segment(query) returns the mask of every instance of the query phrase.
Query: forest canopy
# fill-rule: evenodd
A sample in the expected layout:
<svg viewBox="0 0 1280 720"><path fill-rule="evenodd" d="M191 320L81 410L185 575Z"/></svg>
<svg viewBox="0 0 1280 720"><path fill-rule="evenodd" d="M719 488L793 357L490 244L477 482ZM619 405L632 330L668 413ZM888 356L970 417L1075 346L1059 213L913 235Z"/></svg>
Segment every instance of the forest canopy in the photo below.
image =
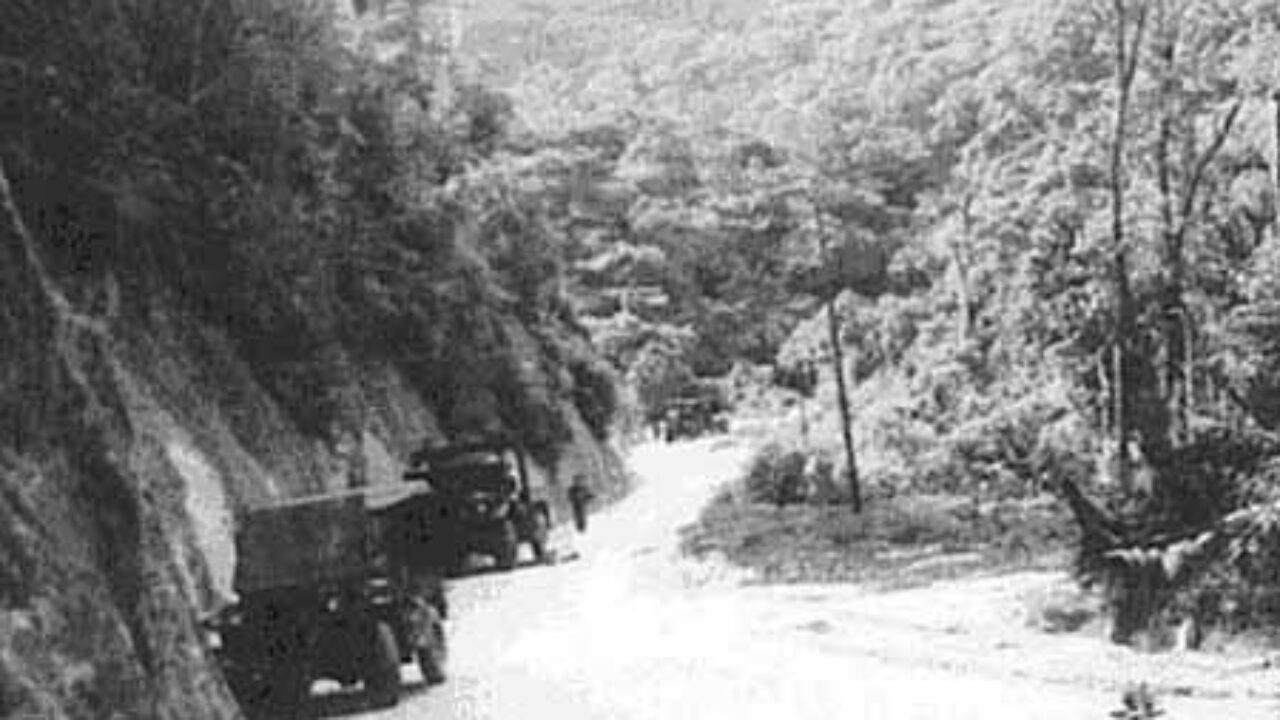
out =
<svg viewBox="0 0 1280 720"><path fill-rule="evenodd" d="M737 363L796 363L829 353L818 304L837 297L855 391L861 469L874 486L933 488L972 494L1030 492L1078 484L1123 518L1110 543L1160 546L1210 530L1232 538L1219 571L1247 584L1272 582L1264 567L1274 545L1274 434L1280 419L1276 374L1276 202L1280 11L1273 2L1198 0L1084 0L1008 3L991 0L798 1L732 4L708 1L630 3L626 23L605 23L587 4L557 3L555 14L475 12L463 44L515 100L516 123L573 166L573 201L562 217L572 252L586 257L571 278L587 287L587 315L616 362L651 365L657 348L696 375L720 375Z"/></svg>

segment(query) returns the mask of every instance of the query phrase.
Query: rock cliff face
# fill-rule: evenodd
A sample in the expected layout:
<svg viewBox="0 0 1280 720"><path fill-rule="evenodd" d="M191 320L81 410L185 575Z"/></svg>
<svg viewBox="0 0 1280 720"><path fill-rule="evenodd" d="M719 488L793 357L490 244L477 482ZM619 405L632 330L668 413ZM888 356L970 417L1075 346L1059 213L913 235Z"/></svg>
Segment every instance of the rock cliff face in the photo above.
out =
<svg viewBox="0 0 1280 720"><path fill-rule="evenodd" d="M345 374L341 392L359 412L332 433L303 429L268 389L238 345L214 325L152 301L145 312L123 309L117 284L107 277L96 300L73 299L47 269L43 250L24 218L0 167L0 405L0 718L232 718L240 715L201 644L198 617L228 597L233 561L231 534L237 506L360 482L397 482L401 459L424 437L441 433L431 402L393 364L364 360ZM577 471L602 479L606 492L619 493L625 481L617 455L595 440L573 407L563 407L572 436L555 468L537 468L544 483L566 482Z"/></svg>

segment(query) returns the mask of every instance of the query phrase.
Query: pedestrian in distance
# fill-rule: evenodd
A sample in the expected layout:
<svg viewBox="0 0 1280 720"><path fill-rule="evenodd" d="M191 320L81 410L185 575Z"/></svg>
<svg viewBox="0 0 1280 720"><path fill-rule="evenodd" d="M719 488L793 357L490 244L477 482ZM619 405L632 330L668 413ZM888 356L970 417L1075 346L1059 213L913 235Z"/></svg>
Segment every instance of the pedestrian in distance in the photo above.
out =
<svg viewBox="0 0 1280 720"><path fill-rule="evenodd" d="M578 532L585 532L587 525L587 507L594 498L594 495L587 483L586 475L582 474L576 474L568 490L568 495L575 526Z"/></svg>

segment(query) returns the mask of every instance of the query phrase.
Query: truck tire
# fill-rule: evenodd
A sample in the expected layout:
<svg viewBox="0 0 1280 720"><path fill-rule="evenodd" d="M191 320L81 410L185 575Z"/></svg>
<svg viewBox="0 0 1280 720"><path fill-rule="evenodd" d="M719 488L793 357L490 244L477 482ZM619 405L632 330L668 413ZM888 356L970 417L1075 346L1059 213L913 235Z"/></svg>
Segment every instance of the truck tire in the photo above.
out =
<svg viewBox="0 0 1280 720"><path fill-rule="evenodd" d="M368 666L369 674L365 680L365 688L372 704L379 708L394 707L398 702L401 688L400 667L400 654L395 635L390 626L385 621L380 621L375 625L371 658Z"/></svg>
<svg viewBox="0 0 1280 720"><path fill-rule="evenodd" d="M517 532L514 524L510 518L506 518L501 521L495 540L494 558L497 568L504 571L512 570L516 565L519 544Z"/></svg>
<svg viewBox="0 0 1280 720"><path fill-rule="evenodd" d="M424 682L428 685L438 685L446 681L447 641L442 619L438 610L433 606L428 607L428 625L422 645L416 650L417 660Z"/></svg>
<svg viewBox="0 0 1280 720"><path fill-rule="evenodd" d="M449 577L461 577L467 574L469 566L469 553L465 547L460 545L450 552L445 561L444 566L445 573Z"/></svg>
<svg viewBox="0 0 1280 720"><path fill-rule="evenodd" d="M529 541L535 561L540 564L547 563L548 557L550 522L547 511L540 508L533 511L530 523Z"/></svg>
<svg viewBox="0 0 1280 720"><path fill-rule="evenodd" d="M295 658L284 662L266 677L260 687L259 694L265 708L274 716L285 718L294 718L301 717L309 698L310 680L305 666Z"/></svg>

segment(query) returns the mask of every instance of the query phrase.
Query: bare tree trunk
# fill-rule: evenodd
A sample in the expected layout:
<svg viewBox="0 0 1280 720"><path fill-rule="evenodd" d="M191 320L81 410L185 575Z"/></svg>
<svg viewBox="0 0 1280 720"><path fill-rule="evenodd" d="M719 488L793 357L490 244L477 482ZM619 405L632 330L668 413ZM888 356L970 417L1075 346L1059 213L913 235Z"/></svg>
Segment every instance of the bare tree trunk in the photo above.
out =
<svg viewBox="0 0 1280 720"><path fill-rule="evenodd" d="M1276 89L1272 95L1272 100L1275 105L1274 118L1274 130L1275 156L1272 164L1274 175L1274 185L1277 197L1280 198L1280 89ZM1277 234L1280 235L1280 212L1275 213L1277 228Z"/></svg>
<svg viewBox="0 0 1280 720"><path fill-rule="evenodd" d="M838 403L841 417L842 438L846 456L846 473L850 491L851 506L855 514L862 513L862 500L856 454L852 436L852 419L844 369L844 356L840 334L839 321L835 305L836 297L827 299L826 309L829 341L831 345L832 367L836 383ZM826 230L821 210L814 193L810 198L815 214L816 230L818 235L820 255L825 260L827 256L827 245Z"/></svg>
<svg viewBox="0 0 1280 720"><path fill-rule="evenodd" d="M957 308L957 318L956 333L957 345L963 346L971 336L974 317L974 307L969 274L969 264L963 245L971 246L973 221L971 205L974 198L970 195L965 198L962 209L962 218L963 228L962 237L949 243L956 283L955 289Z"/></svg>
<svg viewBox="0 0 1280 720"><path fill-rule="evenodd" d="M1135 28L1130 42L1128 27L1128 7L1125 0L1114 0L1117 26L1115 54L1117 95L1111 153L1111 186L1112 216L1114 317L1112 338L1115 436L1117 456L1117 473L1120 486L1127 490L1131 489L1131 473L1128 450L1130 432L1127 399L1129 392L1126 380L1126 368L1128 364L1128 347L1132 333L1132 311L1128 278L1125 233L1125 186L1124 157L1131 90L1137 67L1137 61L1147 21L1147 4L1139 4Z"/></svg>
<svg viewBox="0 0 1280 720"><path fill-rule="evenodd" d="M1100 396L1108 401L1098 403L1098 426L1104 429L1107 434L1114 432L1114 420L1112 416L1114 405L1114 389L1111 385L1111 380L1105 354L1098 354L1095 359L1095 370L1100 390Z"/></svg>
<svg viewBox="0 0 1280 720"><path fill-rule="evenodd" d="M1127 253L1122 247L1115 252L1113 275L1116 309L1115 332L1112 356L1112 384L1114 396L1113 424L1116 446L1116 465L1117 479L1121 487L1127 491L1132 490L1132 477L1128 443L1131 434L1128 407L1128 395L1130 391L1127 380L1128 344L1132 334L1132 313L1127 263Z"/></svg>
<svg viewBox="0 0 1280 720"><path fill-rule="evenodd" d="M830 299L827 305L828 330L832 349L832 365L835 376L839 409L841 414L842 438L846 456L846 471L851 497L851 505L855 514L862 512L862 501L859 476L851 426L852 422L851 411L846 384L844 368L844 358L839 329L839 322L835 307L835 299Z"/></svg>
<svg viewBox="0 0 1280 720"><path fill-rule="evenodd" d="M1162 230L1161 327L1163 342L1161 367L1159 372L1161 396L1169 417L1168 428L1169 442L1175 445L1185 442L1187 431L1187 400L1185 342L1183 335L1185 308L1183 297L1185 272L1182 229L1176 215L1171 154L1177 109L1173 106L1178 84L1176 73L1177 27L1169 27L1165 4L1161 2L1161 31L1164 35L1160 50L1162 61L1160 87L1160 124L1156 153Z"/></svg>
<svg viewBox="0 0 1280 720"><path fill-rule="evenodd" d="M1190 312L1184 312L1180 319L1183 324L1182 337L1184 344L1183 358L1184 382L1184 399L1181 422L1188 435L1187 439L1190 440L1190 410L1197 405L1196 397L1195 356L1195 332Z"/></svg>
<svg viewBox="0 0 1280 720"><path fill-rule="evenodd" d="M1194 401L1192 382L1192 360L1194 352L1194 326L1185 299L1186 267L1185 244L1186 236L1198 212L1196 204L1209 167L1221 150L1235 125L1243 106L1243 99L1237 99L1222 118L1207 148L1196 156L1194 130L1187 130L1189 170L1179 210L1168 209L1165 221L1164 263L1166 276L1162 312L1163 331L1166 348L1165 380L1170 394L1166 396L1169 413L1170 440L1176 444L1190 440L1189 419L1190 409ZM1161 160L1168 162L1168 146L1162 142ZM1177 117L1180 113L1166 107L1164 111L1165 117ZM1170 73L1172 73L1173 49L1167 51ZM1162 201L1164 197L1166 179L1162 170L1161 185Z"/></svg>

